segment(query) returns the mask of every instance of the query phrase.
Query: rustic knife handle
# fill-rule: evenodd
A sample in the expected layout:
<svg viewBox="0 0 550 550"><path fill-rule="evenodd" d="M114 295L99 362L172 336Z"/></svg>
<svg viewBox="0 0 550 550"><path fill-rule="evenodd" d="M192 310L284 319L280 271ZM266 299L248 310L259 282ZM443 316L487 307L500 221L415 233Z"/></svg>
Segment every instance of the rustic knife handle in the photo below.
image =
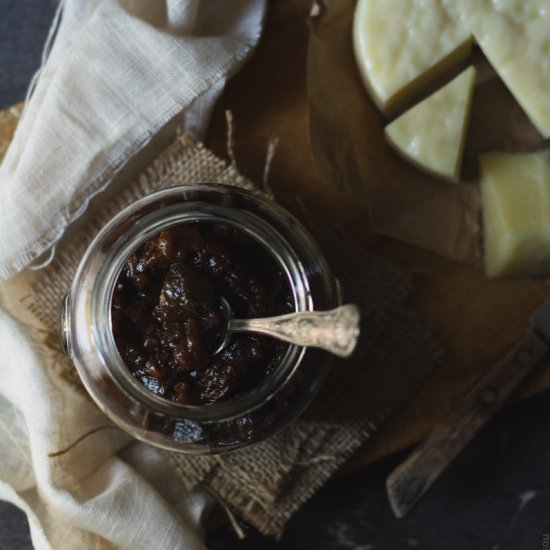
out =
<svg viewBox="0 0 550 550"><path fill-rule="evenodd" d="M435 428L431 435L400 465L390 474L386 483L389 499L395 515L399 518L405 515L429 488L449 464L481 428L495 413L518 385L548 351L547 343L530 330L511 350L506 356L492 368L458 404L448 419Z"/></svg>

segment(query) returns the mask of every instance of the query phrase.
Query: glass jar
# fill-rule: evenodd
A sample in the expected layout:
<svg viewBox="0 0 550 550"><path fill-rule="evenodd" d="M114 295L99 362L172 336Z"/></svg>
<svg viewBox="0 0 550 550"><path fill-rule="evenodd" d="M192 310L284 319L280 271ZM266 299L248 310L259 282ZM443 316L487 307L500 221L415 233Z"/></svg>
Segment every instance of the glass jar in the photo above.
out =
<svg viewBox="0 0 550 550"><path fill-rule="evenodd" d="M275 259L288 281L296 311L329 310L339 305L338 285L321 252L311 236L293 216L269 199L232 186L207 184L172 188L151 194L128 207L103 228L90 245L80 263L69 294L64 299L62 310L62 335L65 350L71 357L87 391L102 411L121 428L139 440L167 450L198 454L222 452L263 440L281 429L301 414L315 395L330 366L332 356L320 350L289 345L280 362L273 372L247 393L206 406L179 404L152 393L133 377L120 355L114 341L110 312L115 283L127 259L139 246L165 229L188 222L212 222L233 226L261 244Z"/></svg>

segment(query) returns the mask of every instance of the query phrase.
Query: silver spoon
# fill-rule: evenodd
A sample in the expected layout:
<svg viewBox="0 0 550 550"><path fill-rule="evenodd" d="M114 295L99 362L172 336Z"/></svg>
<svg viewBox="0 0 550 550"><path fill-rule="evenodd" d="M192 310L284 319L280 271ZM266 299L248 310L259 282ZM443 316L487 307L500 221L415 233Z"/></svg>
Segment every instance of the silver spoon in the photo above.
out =
<svg viewBox="0 0 550 550"><path fill-rule="evenodd" d="M255 319L235 319L230 305L225 298L221 297L220 301L224 327L220 330L220 335L214 346L214 353L218 353L225 348L234 332L251 332L265 334L286 342L302 346L321 348L341 357L349 357L355 348L359 334L359 325L360 315L358 307L353 304L344 305L329 311L312 311L292 313L279 316Z"/></svg>

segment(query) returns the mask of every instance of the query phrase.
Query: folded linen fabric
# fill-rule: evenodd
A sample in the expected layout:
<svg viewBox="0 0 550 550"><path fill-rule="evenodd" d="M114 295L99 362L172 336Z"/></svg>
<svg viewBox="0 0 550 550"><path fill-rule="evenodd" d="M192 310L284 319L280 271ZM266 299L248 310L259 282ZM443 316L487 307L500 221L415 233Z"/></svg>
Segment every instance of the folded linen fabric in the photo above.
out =
<svg viewBox="0 0 550 550"><path fill-rule="evenodd" d="M11 277L54 246L68 225L84 212L90 199L107 187L117 172L175 117L180 117L183 130L197 138L205 130L213 105L227 80L245 61L260 37L266 0L82 0L65 0L61 5L50 37L51 49L0 170L0 281L13 277L0 285L0 303L3 307L23 276ZM199 522L210 500L202 491L186 492L164 459L145 445L128 445L130 438L111 427L94 405L77 392L67 390L55 369L56 359L47 349L36 345L37 326L29 326L0 309L0 360L3 382L0 388L0 498L14 503L27 513L36 549L114 548L203 548ZM79 442L80 435L102 429L101 437Z"/></svg>
<svg viewBox="0 0 550 550"><path fill-rule="evenodd" d="M184 111L184 130L193 137L206 127L211 107L228 77L236 71L251 52L259 37L265 9L265 0L113 0L65 0L60 8L57 34L14 139L0 170L0 281L13 275L53 246L70 223L82 213L91 198L105 188L127 161L144 147L157 132L176 116Z"/></svg>

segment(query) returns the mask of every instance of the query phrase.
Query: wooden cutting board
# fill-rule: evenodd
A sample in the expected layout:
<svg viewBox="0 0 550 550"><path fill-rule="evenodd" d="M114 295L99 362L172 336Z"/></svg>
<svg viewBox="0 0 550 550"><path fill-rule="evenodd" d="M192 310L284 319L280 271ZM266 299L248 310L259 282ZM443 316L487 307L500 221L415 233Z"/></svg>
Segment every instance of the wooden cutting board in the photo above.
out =
<svg viewBox="0 0 550 550"><path fill-rule="evenodd" d="M426 437L436 423L445 417L453 405L495 361L502 356L527 327L529 314L550 295L550 284L525 280L511 281L487 281L481 271L443 259L432 254L390 239L373 236L369 231L366 208L340 195L316 175L309 152L306 90L307 22L310 0L278 0L271 2L263 38L253 58L229 84L215 110L205 144L220 156L227 158L225 110L231 110L235 124L234 149L239 170L256 182L262 181L268 142L274 138L279 140L269 179L277 195L297 196L316 214L336 222L372 251L416 273L416 286L407 306L438 336L447 350L443 368L396 413L350 462L349 468L358 467L411 445ZM0 111L0 158L4 153L15 129L20 106ZM521 398L550 388L550 368L542 365L516 396Z"/></svg>

